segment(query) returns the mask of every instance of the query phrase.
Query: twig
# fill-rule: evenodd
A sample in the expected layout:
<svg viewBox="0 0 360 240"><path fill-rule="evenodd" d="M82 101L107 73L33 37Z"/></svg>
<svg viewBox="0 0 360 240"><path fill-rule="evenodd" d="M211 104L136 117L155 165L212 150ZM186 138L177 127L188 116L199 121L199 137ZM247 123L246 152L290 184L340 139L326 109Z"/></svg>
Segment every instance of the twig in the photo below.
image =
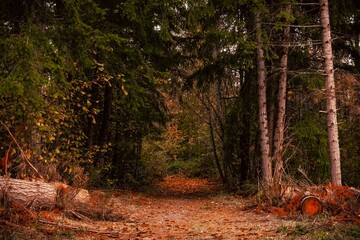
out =
<svg viewBox="0 0 360 240"><path fill-rule="evenodd" d="M5 176L9 176L8 169L9 166L8 166L10 155L9 155L12 145L13 141L14 142L12 139L9 145L8 149L5 154L4 158L5 158L4 160L4 164Z"/></svg>
<svg viewBox="0 0 360 240"><path fill-rule="evenodd" d="M5 220L0 219L0 223L1 225L5 225L13 228L23 228L23 226L13 223L9 222Z"/></svg>
<svg viewBox="0 0 360 240"><path fill-rule="evenodd" d="M39 178L43 179L43 177L38 171L31 163L26 155L20 146L18 142L14 136L11 132L9 128L0 120L1 126L2 124L7 131L11 137L13 141L14 141L20 151L22 159L25 160L26 163L35 171Z"/></svg>
<svg viewBox="0 0 360 240"><path fill-rule="evenodd" d="M72 210L67 210L66 212L72 215L78 219L80 220L84 220L90 222L92 222L92 220L84 215Z"/></svg>
<svg viewBox="0 0 360 240"><path fill-rule="evenodd" d="M38 219L39 222L45 224L56 226L63 228L65 228L77 231L83 231L93 233L101 234L116 235L120 235L120 232L110 231L104 231L92 229L86 229L78 227L71 226L55 222L45 221L47 220Z"/></svg>
<svg viewBox="0 0 360 240"><path fill-rule="evenodd" d="M306 174L304 170L299 166L297 170L299 172L303 175L310 184L315 185Z"/></svg>

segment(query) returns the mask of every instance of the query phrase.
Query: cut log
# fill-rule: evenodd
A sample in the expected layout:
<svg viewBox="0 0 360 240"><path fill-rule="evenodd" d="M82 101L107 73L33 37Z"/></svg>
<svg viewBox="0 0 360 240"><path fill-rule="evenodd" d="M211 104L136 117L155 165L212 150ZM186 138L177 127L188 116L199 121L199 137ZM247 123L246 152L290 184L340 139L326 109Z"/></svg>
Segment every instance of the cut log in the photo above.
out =
<svg viewBox="0 0 360 240"><path fill-rule="evenodd" d="M311 216L319 214L323 212L323 208L322 203L318 198L314 196L308 195L309 196L305 196L302 200L300 206L301 213L304 214L311 215Z"/></svg>
<svg viewBox="0 0 360 240"><path fill-rule="evenodd" d="M65 184L61 183L50 183L31 181L0 177L0 199L2 202L6 202L19 204L27 208L31 207L38 209L51 209L55 207L65 208L65 207L76 204L81 204L86 203L89 199L89 194L87 190L83 189L79 189L73 188Z"/></svg>
<svg viewBox="0 0 360 240"><path fill-rule="evenodd" d="M57 189L52 184L41 182L32 182L23 180L8 178L0 177L0 198L11 203L16 203L22 205L26 207L43 208L54 208L56 204L57 196Z"/></svg>
<svg viewBox="0 0 360 240"><path fill-rule="evenodd" d="M57 182L53 183L38 182L34 182L10 178L0 177L0 203L10 203L9 206L14 203L22 206L26 208L43 209L51 209L55 208L66 209L66 212L71 212L77 218L85 218L86 217L93 220L98 220L117 221L123 219L122 215L113 213L114 209L106 206L106 202L102 192L98 193L94 192L90 195L88 191L84 189L73 188L65 184Z"/></svg>

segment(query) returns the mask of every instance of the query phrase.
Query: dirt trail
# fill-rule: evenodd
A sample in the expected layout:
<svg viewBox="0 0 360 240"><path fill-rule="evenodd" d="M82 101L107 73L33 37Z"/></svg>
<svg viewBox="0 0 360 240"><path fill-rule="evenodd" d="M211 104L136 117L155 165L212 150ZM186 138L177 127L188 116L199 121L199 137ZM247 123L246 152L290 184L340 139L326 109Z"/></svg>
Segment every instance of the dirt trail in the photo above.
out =
<svg viewBox="0 0 360 240"><path fill-rule="evenodd" d="M145 240L156 239L173 240L177 239L192 240L219 239L229 240L236 239L349 239L360 239L360 229L354 225L339 225L337 216L323 215L307 218L300 215L281 217L269 212L264 208L257 208L252 200L226 194L219 191L219 186L204 179L190 179L179 176L172 176L159 183L157 193L152 195L125 191L93 191L85 204L72 208L68 206L63 209L56 209L48 211L33 212L23 208L15 208L11 210L9 220L0 220L0 239L42 240L87 239L132 239Z"/></svg>
<svg viewBox="0 0 360 240"><path fill-rule="evenodd" d="M147 196L139 194L129 193L119 193L109 199L108 206L117 209L117 213L124 216L124 220L117 222L111 222L83 223L81 228L88 229L94 229L94 226L98 231L109 232L114 234L89 234L89 232L78 233L75 239L170 239L274 239L281 239L285 237L284 234L278 231L281 226L290 226L295 224L293 221L282 219L269 213L258 212L254 210L245 210L245 200L237 197L221 194L215 192L216 185L209 183L205 180L197 179L187 179L174 177L170 177L158 185L163 193L159 196ZM77 224L74 221L67 219L65 224Z"/></svg>
<svg viewBox="0 0 360 240"><path fill-rule="evenodd" d="M126 212L131 220L121 224L121 227L117 224L121 229L123 239L133 239L137 237L140 239L261 239L261 238L278 236L277 229L285 222L271 215L249 211L244 211L241 200L228 198L218 198L210 199L202 197L198 199L164 198L142 198L137 203L128 205Z"/></svg>

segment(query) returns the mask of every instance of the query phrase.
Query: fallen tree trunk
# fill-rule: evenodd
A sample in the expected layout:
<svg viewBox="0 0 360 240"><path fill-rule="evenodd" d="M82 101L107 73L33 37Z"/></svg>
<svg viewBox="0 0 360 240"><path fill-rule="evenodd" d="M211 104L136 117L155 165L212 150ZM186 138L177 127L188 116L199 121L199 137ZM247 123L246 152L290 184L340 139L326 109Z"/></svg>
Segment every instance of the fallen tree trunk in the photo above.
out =
<svg viewBox="0 0 360 240"><path fill-rule="evenodd" d="M73 188L65 184L57 182L51 183L39 182L35 182L10 178L0 177L0 204L11 207L14 204L18 204L27 209L32 208L39 210L42 209L48 209L59 208L81 220L82 219L89 218L93 220L103 220L116 221L124 218L119 214L113 213L114 209L106 206L107 201L106 201L102 192L95 191L90 195L88 191L84 189Z"/></svg>
<svg viewBox="0 0 360 240"><path fill-rule="evenodd" d="M64 205L75 203L85 203L87 200L89 195L87 190L81 189L75 189L65 184L59 183L50 183L31 181L22 180L3 177L0 177L0 198L1 202L6 203L6 202L19 204L27 208L46 209L51 209L57 206L60 207L65 207Z"/></svg>
<svg viewBox="0 0 360 240"><path fill-rule="evenodd" d="M3 202L17 203L26 207L43 208L54 208L56 204L57 196L57 192L56 188L52 184L40 182L32 182L23 180L1 177L0 178L0 197Z"/></svg>

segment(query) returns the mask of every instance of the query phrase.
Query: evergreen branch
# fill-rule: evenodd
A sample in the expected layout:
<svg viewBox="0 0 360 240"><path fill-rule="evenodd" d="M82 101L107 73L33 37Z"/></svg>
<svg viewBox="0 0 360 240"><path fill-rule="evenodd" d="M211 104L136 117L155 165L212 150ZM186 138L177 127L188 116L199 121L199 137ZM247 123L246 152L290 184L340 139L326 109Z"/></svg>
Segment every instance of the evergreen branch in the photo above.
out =
<svg viewBox="0 0 360 240"><path fill-rule="evenodd" d="M316 5L320 5L320 3L319 2L316 2L312 3L292 3L291 5L303 6Z"/></svg>
<svg viewBox="0 0 360 240"><path fill-rule="evenodd" d="M285 3L288 4L298 6L311 6L316 5L320 6L320 3L319 2L315 2L313 3ZM266 4L269 6L275 6L284 5L284 3L274 3L270 4Z"/></svg>
<svg viewBox="0 0 360 240"><path fill-rule="evenodd" d="M210 124L209 121L208 121L198 112L192 107L191 106L190 104L184 102L181 104L183 104L189 109L196 115L197 115L197 117L207 124ZM200 97L200 95L199 97L196 93L195 95L202 103L203 105L204 103Z"/></svg>
<svg viewBox="0 0 360 240"><path fill-rule="evenodd" d="M323 26L319 25L298 25L288 24L283 26L285 27L289 26L287 27L302 28L320 28ZM277 23L262 23L265 25L270 25L274 26L279 24Z"/></svg>
<svg viewBox="0 0 360 240"><path fill-rule="evenodd" d="M309 46L320 45L323 43L320 41L314 41L310 43L306 43L290 44L284 44L278 43L280 44L274 43L267 43L269 44L264 43L264 46L282 47L300 47Z"/></svg>

